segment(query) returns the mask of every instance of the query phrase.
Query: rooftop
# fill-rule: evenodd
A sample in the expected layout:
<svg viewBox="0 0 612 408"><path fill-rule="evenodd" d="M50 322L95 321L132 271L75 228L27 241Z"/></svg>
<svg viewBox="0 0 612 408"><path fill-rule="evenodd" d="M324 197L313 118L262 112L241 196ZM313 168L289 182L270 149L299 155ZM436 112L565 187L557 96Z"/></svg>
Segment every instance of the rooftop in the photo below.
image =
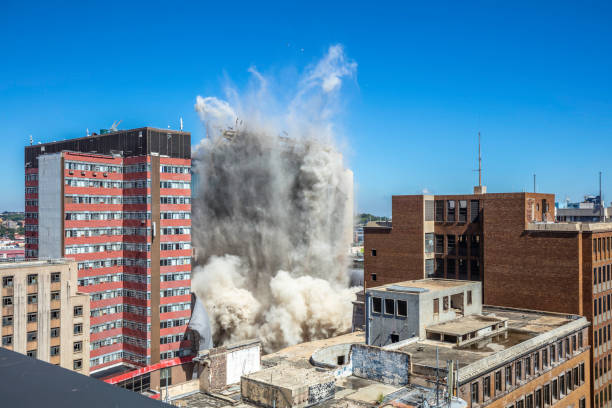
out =
<svg viewBox="0 0 612 408"><path fill-rule="evenodd" d="M612 222L595 222L591 223L585 222L553 222L547 223L543 222L541 223L528 223L526 230L532 232L605 232L612 231Z"/></svg>
<svg viewBox="0 0 612 408"><path fill-rule="evenodd" d="M508 319L492 316L478 315L467 315L469 316L462 317L449 321L425 327L428 332L434 332L448 334L456 336L462 336L475 331L483 329L497 323L502 323Z"/></svg>
<svg viewBox="0 0 612 408"><path fill-rule="evenodd" d="M459 346L434 340L418 340L401 347L400 350L411 354L413 364L418 372L418 366L431 368L436 366L436 349L438 353L438 361L454 360L459 362L459 368L471 368L460 373L460 378L464 378L475 372L500 362L512 359L518 354L545 344L558 337L563 336L589 324L584 317L544 312L484 306L482 315L475 315L461 318L445 323L428 327L427 330L437 328L446 332L454 330L458 333L463 334L469 330L475 330L488 319L507 322L507 330L498 334L464 346ZM463 323L471 327L463 329Z"/></svg>
<svg viewBox="0 0 612 408"><path fill-rule="evenodd" d="M26 407L48 407L77 408L86 407L90 408L123 407L139 408L152 407L169 407L171 406L125 389L117 387L61 367L2 348L0 348L0 394L2 398L3 406Z"/></svg>
<svg viewBox="0 0 612 408"><path fill-rule="evenodd" d="M9 259L0 261L0 269L28 268L31 267L42 267L50 265L58 265L60 264L65 265L74 262L74 260L66 258L56 258L58 259L34 260L27 260L21 259L15 260Z"/></svg>
<svg viewBox="0 0 612 408"><path fill-rule="evenodd" d="M262 383L271 384L288 388L299 388L319 384L323 382L329 382L334 380L334 376L329 371L318 370L314 368L303 368L282 364L252 373L244 376L243 377Z"/></svg>
<svg viewBox="0 0 612 408"><path fill-rule="evenodd" d="M472 286L476 283L469 281L464 281L445 279L429 278L427 279L422 279L395 283L369 288L367 290L411 292L420 293L430 290L435 291L464 286Z"/></svg>

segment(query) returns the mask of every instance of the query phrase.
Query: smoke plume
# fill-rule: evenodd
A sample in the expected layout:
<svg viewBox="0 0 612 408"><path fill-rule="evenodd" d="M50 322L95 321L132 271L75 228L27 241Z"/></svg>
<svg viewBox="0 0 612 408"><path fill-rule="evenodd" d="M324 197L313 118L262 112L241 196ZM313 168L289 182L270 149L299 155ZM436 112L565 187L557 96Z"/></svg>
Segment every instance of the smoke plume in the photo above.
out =
<svg viewBox="0 0 612 408"><path fill-rule="evenodd" d="M207 136L194 151L193 243L196 253L192 289L209 311L215 345L257 336L263 340L265 349L269 351L302 341L328 337L349 329L355 288L349 288L348 256L353 224L353 177L337 147L333 120L339 106L339 98L343 80L354 77L357 64L347 58L341 46L336 45L317 63L307 68L290 90L276 91L273 83L253 67L249 69L252 76L250 88L243 94L228 87L226 100L198 96L195 107L206 127Z"/></svg>

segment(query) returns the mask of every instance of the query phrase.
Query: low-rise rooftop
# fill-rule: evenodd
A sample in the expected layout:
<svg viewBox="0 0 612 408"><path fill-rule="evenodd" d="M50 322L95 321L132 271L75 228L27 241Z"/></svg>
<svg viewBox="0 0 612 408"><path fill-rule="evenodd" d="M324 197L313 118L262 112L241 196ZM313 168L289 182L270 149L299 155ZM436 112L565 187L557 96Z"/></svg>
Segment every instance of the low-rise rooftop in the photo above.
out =
<svg viewBox="0 0 612 408"><path fill-rule="evenodd" d="M405 281L368 288L368 290L377 291L392 291L413 292L417 293L429 290L433 291L464 286L471 286L475 284L474 282L447 279L431 278L426 279L422 279L409 281Z"/></svg>

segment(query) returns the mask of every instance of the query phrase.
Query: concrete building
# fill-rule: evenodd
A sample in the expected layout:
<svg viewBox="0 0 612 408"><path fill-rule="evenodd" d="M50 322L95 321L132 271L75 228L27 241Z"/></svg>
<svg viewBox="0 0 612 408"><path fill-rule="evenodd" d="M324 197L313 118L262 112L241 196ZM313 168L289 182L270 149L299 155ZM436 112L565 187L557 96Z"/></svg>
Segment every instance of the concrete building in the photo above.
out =
<svg viewBox="0 0 612 408"><path fill-rule="evenodd" d="M428 277L469 279L482 282L484 304L583 315L592 323L588 339L593 348L591 368L594 402L599 406L612 406L612 370L610 365L612 341L607 329L612 323L612 278L609 273L612 263L612 223L585 223L555 222L553 211L554 195L530 193L497 194L392 196L393 222L389 227L373 226L365 228L365 241L364 278L366 287Z"/></svg>
<svg viewBox="0 0 612 408"><path fill-rule="evenodd" d="M191 234L190 220L191 206L190 133L144 127L25 147L25 206L26 256L32 258L72 257L77 261L79 289L91 295L91 372L111 368L144 366L189 354L191 345L185 337L190 310Z"/></svg>
<svg viewBox="0 0 612 408"><path fill-rule="evenodd" d="M440 324L466 316L480 314L482 310L481 293L481 285L477 282L429 279L391 284L368 289L365 294L366 316L366 343L370 345L382 346L416 337L429 338L431 331L431 326L426 333L426 327L436 324ZM492 321L488 326L499 324ZM457 338L457 344L461 344L461 339Z"/></svg>
<svg viewBox="0 0 612 408"><path fill-rule="evenodd" d="M554 406L590 406L590 383L589 372L590 348L587 341L589 324L585 318L579 316L482 305L477 283L430 279L404 282L367 289L365 294L366 316L365 340L367 345L386 346L386 350L406 353L409 362L405 364L390 364L391 353L378 361L371 358L372 350L366 353L371 363L358 361L364 356L353 348L351 357L354 372L358 366L375 365L368 369L374 373L384 368L386 380L426 385L435 379L440 362L446 377L448 392L466 401L469 406L492 406L506 408L511 406L516 408ZM449 364L455 364L456 373L448 370ZM402 339L397 333L414 333ZM403 304L413 310L406 314ZM405 372L406 366L410 367L409 375Z"/></svg>
<svg viewBox="0 0 612 408"><path fill-rule="evenodd" d="M2 285L2 347L87 375L89 371L89 296L77 291L77 264L73 261L62 259L55 260L10 262L0 263L0 277Z"/></svg>

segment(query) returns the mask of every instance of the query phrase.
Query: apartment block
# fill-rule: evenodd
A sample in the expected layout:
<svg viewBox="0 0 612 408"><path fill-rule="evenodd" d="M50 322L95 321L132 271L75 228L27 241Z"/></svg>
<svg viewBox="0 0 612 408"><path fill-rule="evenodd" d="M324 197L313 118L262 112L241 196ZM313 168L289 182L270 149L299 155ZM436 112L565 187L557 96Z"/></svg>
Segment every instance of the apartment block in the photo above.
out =
<svg viewBox="0 0 612 408"><path fill-rule="evenodd" d="M191 262L191 154L190 133L144 127L25 147L26 256L32 258L70 257L77 261L79 290L90 295L90 363L92 374L107 368L124 365L134 368L189 354L191 345L185 334L191 306L190 286Z"/></svg>
<svg viewBox="0 0 612 408"><path fill-rule="evenodd" d="M483 285L483 299L486 304L583 315L592 323L588 338L592 347L591 378L594 407L612 406L612 339L610 335L612 282L610 275L612 263L612 223L555 222L554 207L555 198L553 194L515 193L486 194L393 196L393 224L389 226L372 225L365 228L364 267L366 287L425 277L442 277L481 281Z"/></svg>
<svg viewBox="0 0 612 408"><path fill-rule="evenodd" d="M77 262L64 259L56 260L5 262L0 263L0 273L2 296L2 347L87 375L89 371L89 295L77 291Z"/></svg>

